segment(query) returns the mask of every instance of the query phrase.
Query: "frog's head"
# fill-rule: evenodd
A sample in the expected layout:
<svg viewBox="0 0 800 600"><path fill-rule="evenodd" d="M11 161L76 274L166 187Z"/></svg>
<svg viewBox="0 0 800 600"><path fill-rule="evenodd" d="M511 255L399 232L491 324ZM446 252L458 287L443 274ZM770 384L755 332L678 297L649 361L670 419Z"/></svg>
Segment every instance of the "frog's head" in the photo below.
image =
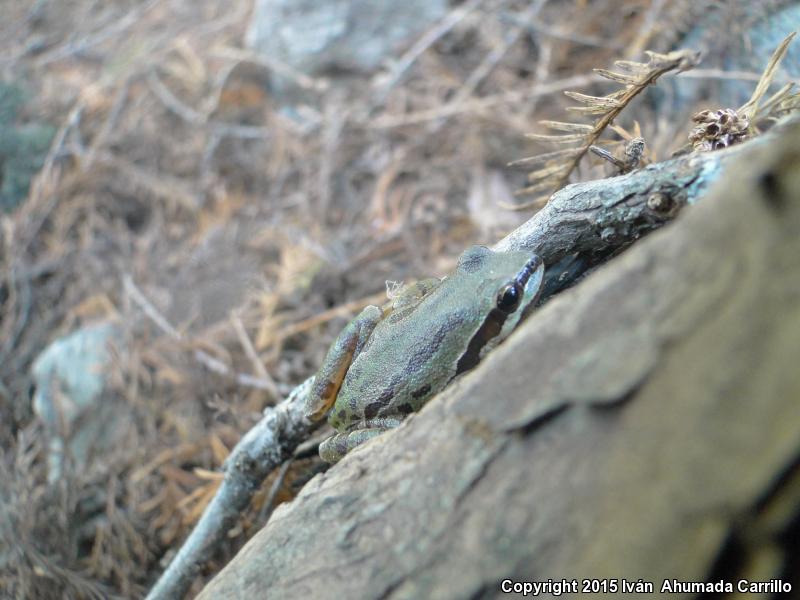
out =
<svg viewBox="0 0 800 600"><path fill-rule="evenodd" d="M544 265L540 257L523 251L495 252L483 246L473 246L464 252L458 261L457 274L472 282L471 286L475 291L476 310L481 316L480 323L472 335L465 352L458 361L457 373L472 369L486 353L506 338L529 313L534 306L542 287L544 271Z"/></svg>

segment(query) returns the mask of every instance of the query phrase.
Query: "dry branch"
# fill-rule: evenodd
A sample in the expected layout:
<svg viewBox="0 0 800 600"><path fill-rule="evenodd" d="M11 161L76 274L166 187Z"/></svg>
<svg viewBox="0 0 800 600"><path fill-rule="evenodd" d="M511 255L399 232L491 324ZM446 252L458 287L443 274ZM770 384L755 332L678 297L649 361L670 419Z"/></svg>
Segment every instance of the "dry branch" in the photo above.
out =
<svg viewBox="0 0 800 600"><path fill-rule="evenodd" d="M180 598L184 595L204 564L209 559L251 501L252 497L268 474L291 457L298 445L307 439L314 427L304 416L304 401L312 380L311 377L294 390L286 400L274 407L266 409L264 418L242 438L226 461L224 479L212 501L207 506L200 520L167 569L147 596L149 600Z"/></svg>

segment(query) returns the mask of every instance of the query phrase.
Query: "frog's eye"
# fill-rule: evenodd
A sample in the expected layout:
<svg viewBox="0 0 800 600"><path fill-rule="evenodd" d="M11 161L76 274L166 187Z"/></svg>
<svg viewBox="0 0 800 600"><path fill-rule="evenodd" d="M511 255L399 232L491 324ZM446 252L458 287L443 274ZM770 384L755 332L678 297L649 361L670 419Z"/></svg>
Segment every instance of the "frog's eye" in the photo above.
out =
<svg viewBox="0 0 800 600"><path fill-rule="evenodd" d="M503 286L499 291L497 295L496 304L498 309L504 312L509 313L513 312L518 307L523 295L522 287L516 282L512 282Z"/></svg>

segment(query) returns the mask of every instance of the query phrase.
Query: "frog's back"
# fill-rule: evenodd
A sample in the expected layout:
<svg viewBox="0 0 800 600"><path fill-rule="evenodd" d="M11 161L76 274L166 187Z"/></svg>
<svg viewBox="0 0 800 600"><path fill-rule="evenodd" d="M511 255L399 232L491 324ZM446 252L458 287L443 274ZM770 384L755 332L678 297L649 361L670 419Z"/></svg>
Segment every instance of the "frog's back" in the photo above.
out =
<svg viewBox="0 0 800 600"><path fill-rule="evenodd" d="M448 337L470 335L466 331L474 320L469 309L455 298L456 290L448 290L446 281L438 293L423 299L415 308L404 315L392 315L377 325L365 347L353 361L344 380L331 415L333 427L378 417L403 415L419 410L426 401L446 386L456 373L456 366L461 350L460 346L446 343ZM436 323L430 323L434 314Z"/></svg>

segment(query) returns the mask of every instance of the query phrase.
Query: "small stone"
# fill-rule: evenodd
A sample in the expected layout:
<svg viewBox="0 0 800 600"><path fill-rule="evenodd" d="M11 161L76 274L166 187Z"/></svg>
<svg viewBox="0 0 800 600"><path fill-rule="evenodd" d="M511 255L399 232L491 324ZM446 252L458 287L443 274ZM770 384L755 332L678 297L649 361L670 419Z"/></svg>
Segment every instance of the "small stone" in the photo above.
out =
<svg viewBox="0 0 800 600"><path fill-rule="evenodd" d="M105 322L87 326L53 342L37 357L31 370L36 386L33 402L34 411L41 419L50 437L48 478L52 481L57 480L63 471L64 452L67 447L76 469L83 469L92 454L107 452L115 442L113 422L125 421L112 407L106 406L103 393L106 387L108 368L111 359L110 344L120 344L121 335L118 327L111 323Z"/></svg>

